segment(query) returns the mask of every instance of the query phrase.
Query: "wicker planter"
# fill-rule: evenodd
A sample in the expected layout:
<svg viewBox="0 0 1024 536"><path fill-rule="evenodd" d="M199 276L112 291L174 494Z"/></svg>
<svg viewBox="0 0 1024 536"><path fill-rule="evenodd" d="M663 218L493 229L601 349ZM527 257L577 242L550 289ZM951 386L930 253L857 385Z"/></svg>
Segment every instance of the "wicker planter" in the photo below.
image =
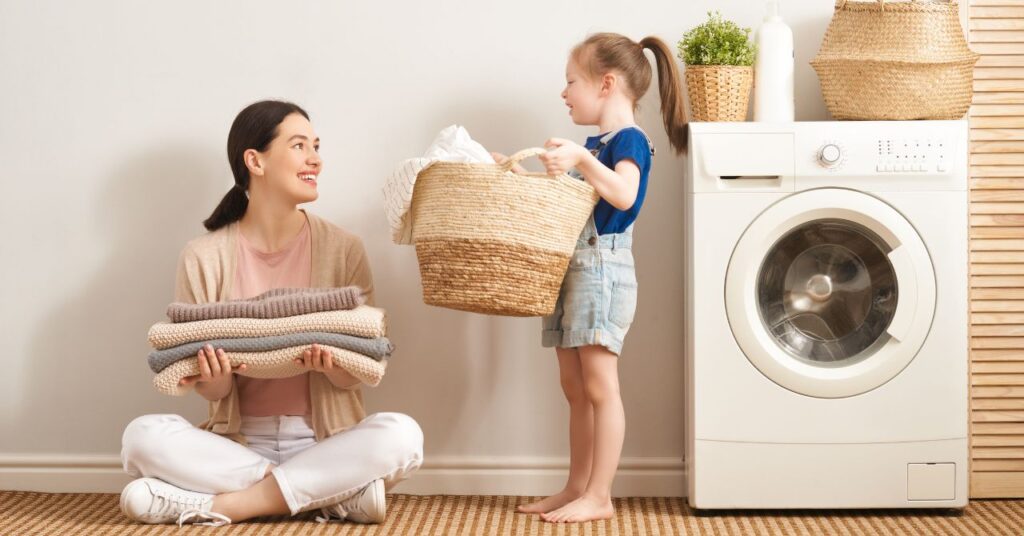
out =
<svg viewBox="0 0 1024 536"><path fill-rule="evenodd" d="M810 63L817 72L827 108L835 119L874 120L957 119L964 117L972 98L973 67L979 56L968 49L960 23L956 1L893 1L851 2L839 0L819 52Z"/></svg>
<svg viewBox="0 0 1024 536"><path fill-rule="evenodd" d="M518 174L511 171L512 165L525 158L543 153L545 149L528 149L515 154L504 164L481 164L434 162L417 175L412 204L413 234L426 304L479 313L512 316L542 316L553 312L562 282L578 238L598 199L596 192L585 182L563 175L554 177L539 173Z"/></svg>
<svg viewBox="0 0 1024 536"><path fill-rule="evenodd" d="M690 104L692 121L746 121L750 92L753 81L753 68L749 66L703 65L686 65L685 76Z"/></svg>

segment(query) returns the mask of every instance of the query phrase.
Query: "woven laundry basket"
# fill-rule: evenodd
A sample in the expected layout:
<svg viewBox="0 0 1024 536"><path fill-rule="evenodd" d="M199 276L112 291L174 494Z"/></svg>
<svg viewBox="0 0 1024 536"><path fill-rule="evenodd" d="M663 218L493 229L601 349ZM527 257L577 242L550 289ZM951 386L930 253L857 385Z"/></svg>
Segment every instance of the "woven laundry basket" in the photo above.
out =
<svg viewBox="0 0 1024 536"><path fill-rule="evenodd" d="M438 161L429 165L418 173L412 199L413 234L426 304L479 313L510 316L541 316L553 312L563 278L578 238L599 197L590 185L566 175L550 176L540 173L519 174L512 171L513 165L526 158L542 154L544 149L535 148L519 151L502 164L477 164Z"/></svg>
<svg viewBox="0 0 1024 536"><path fill-rule="evenodd" d="M955 0L931 0L854 2L837 0L834 14L817 56L810 62L818 74L826 106L835 119L874 120L959 119L966 113L972 98L973 67L979 56L968 48L959 19L959 9Z"/></svg>
<svg viewBox="0 0 1024 536"><path fill-rule="evenodd" d="M690 104L692 121L745 121L748 109L750 93L753 81L753 68L748 66L712 65L686 65L685 76Z"/></svg>

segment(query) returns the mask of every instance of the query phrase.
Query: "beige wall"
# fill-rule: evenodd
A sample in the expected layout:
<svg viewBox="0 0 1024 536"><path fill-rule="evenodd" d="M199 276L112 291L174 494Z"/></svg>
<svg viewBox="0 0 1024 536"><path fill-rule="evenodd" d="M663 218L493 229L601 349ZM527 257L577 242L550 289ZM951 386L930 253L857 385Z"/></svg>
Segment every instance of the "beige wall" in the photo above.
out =
<svg viewBox="0 0 1024 536"><path fill-rule="evenodd" d="M122 429L135 415L173 411L198 422L206 412L198 397L172 398L155 393L145 364L147 327L161 318L171 296L176 255L231 184L224 146L231 119L244 104L263 98L286 98L307 107L322 138L326 170L320 182L321 197L309 209L363 237L375 272L380 304L388 309L397 352L381 387L366 390L369 411L402 411L415 417L426 431L426 454L435 476L416 490L453 491L474 467L495 474L505 467L548 478L504 487L505 492L540 493L530 482L556 485L567 451L567 410L560 394L553 351L540 348L538 319L491 318L423 306L413 248L391 245L382 206L382 181L398 160L420 154L441 127L460 122L488 148L508 153L558 135L579 140L592 132L572 125L559 98L567 50L591 31L613 30L638 38L654 33L672 44L714 7L744 25L757 27L762 3L743 0L716 2L527 1L514 4L463 0L449 2L108 2L4 2L0 10L0 146L3 175L0 197L3 373L0 379L0 483L2 487L69 487L61 483L28 484L46 468L75 473L84 487L102 487L85 474L92 468L114 479ZM656 90L642 100L639 118L658 147L647 203L636 229L636 255L640 285L639 310L621 360L622 391L628 419L624 466L675 478L683 451L682 336L682 159L673 155L660 124ZM797 35L797 120L826 119L817 80L807 62L816 52L833 8L828 1L783 1L783 13ZM485 481L471 488L494 491Z"/></svg>

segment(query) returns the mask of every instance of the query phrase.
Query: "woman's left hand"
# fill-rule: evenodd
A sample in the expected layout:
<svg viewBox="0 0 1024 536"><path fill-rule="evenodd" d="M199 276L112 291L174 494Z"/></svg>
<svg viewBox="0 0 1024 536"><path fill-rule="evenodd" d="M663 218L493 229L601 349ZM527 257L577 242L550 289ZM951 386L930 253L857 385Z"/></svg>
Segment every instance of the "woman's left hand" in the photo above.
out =
<svg viewBox="0 0 1024 536"><path fill-rule="evenodd" d="M340 388L347 389L355 386L361 383L359 379L353 376L347 371L340 367L335 365L330 351L322 348L317 344L313 344L310 349L303 351L303 358L297 358L293 361L298 365L310 370L324 373L328 378L331 383Z"/></svg>
<svg viewBox="0 0 1024 536"><path fill-rule="evenodd" d="M549 175L560 175L577 166L589 153L586 149L573 141L559 138L551 138L545 143L545 147L549 151L539 156L539 159L545 167L546 171Z"/></svg>

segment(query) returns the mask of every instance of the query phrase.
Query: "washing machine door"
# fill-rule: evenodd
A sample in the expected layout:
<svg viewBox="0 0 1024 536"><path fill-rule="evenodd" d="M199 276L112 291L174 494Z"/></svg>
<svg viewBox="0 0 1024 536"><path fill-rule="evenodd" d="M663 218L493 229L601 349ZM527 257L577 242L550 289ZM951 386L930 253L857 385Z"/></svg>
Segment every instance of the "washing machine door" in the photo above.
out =
<svg viewBox="0 0 1024 536"><path fill-rule="evenodd" d="M870 391L898 375L914 359L930 330L935 308L935 280L932 262L924 243L911 224L895 208L872 196L851 190L827 188L801 192L781 200L760 214L742 235L729 262L725 292L727 315L735 338L750 362L768 378L786 388L803 395L825 398L847 397Z"/></svg>

